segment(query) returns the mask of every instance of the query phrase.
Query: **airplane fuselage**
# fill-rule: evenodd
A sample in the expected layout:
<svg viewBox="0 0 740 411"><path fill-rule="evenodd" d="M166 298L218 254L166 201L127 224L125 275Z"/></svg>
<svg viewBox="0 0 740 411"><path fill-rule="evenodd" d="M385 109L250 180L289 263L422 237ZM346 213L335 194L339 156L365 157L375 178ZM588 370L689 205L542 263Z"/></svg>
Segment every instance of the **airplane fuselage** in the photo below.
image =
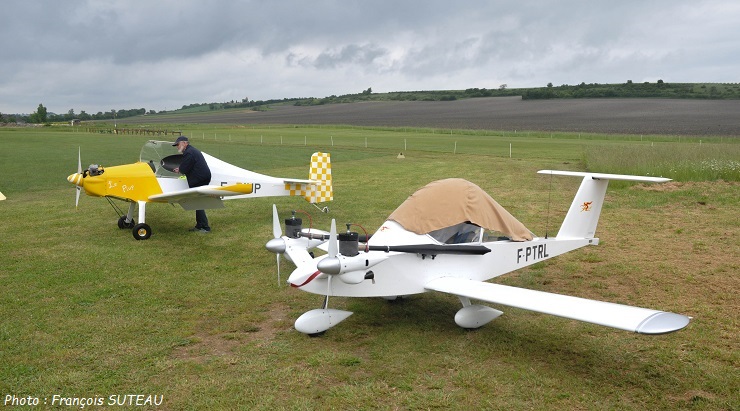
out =
<svg viewBox="0 0 740 411"><path fill-rule="evenodd" d="M329 275L323 273L298 288L315 294L350 297L389 297L422 293L428 291L424 286L431 280L442 277L453 277L479 281L484 281L548 259L585 246L598 244L598 239L563 239L535 237L532 241L517 242L509 240L475 243L469 245L482 245L492 251L481 255L459 254L436 254L374 251L364 252L352 257L339 257L345 260L359 260L358 266L364 266L364 260L368 260L369 267L360 269L362 276L372 271L373 280L367 279L357 284L345 283L341 277L345 275L352 276L353 273L340 274L331 279L331 286L329 291ZM435 244L428 236L410 233L393 221L388 221L370 238L369 245L423 244ZM317 263L326 256L316 257L305 269L315 271ZM386 256L384 260L372 265L372 260L380 256Z"/></svg>
<svg viewBox="0 0 740 411"><path fill-rule="evenodd" d="M148 201L149 197L163 192L157 178L149 165L141 162L131 164L108 167L97 167L86 170L85 175L78 173L73 174L68 177L68 181L83 188L86 194L95 197L111 197L127 201ZM187 188L187 182L184 187Z"/></svg>

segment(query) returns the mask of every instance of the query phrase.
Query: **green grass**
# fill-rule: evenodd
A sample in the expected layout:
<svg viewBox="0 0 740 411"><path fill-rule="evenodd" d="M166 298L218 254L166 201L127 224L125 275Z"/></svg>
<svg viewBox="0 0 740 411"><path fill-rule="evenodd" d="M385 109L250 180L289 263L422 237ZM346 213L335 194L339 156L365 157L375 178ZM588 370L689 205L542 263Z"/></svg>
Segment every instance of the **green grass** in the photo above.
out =
<svg viewBox="0 0 740 411"><path fill-rule="evenodd" d="M740 145L727 143L702 144L688 143L664 143L656 145L636 144L627 145L623 144L613 145L607 150L602 147L592 146L585 149L585 155L587 168L611 170L616 173L627 173L643 175L666 176L678 181L710 181L715 180L740 181Z"/></svg>
<svg viewBox="0 0 740 411"><path fill-rule="evenodd" d="M101 135L68 128L0 129L0 191L9 198L0 203L0 259L0 395L33 396L104 397L133 393L164 395L163 409L665 409L727 410L740 408L736 274L739 267L737 180L680 182L661 186L611 185L599 228L600 246L577 251L501 278L501 283L684 313L696 317L687 329L666 336L649 337L504 307L505 315L475 332L461 330L452 320L461 303L453 296L429 293L391 304L381 299L332 298L329 305L356 313L321 338L309 338L292 329L293 321L303 312L320 306L323 297L276 285L275 257L263 248L271 233L271 205L275 202L283 215L298 207L312 213L314 225L326 229L330 221L359 223L373 232L412 191L438 178L463 177L480 185L536 234L555 233L580 181L536 175L541 168L583 170L591 147L615 154L624 142L608 137L447 135L438 131L311 127L222 128L189 126L194 146L239 166L275 176L304 177L310 152L331 151L336 195L329 214L321 214L299 199L281 198L228 202L225 209L209 211L213 234L199 236L186 231L193 223L193 213L165 205L151 205L146 215L155 235L140 243L116 227L116 216L105 200L83 196L75 211L74 191L65 178L76 170L78 146L82 150L83 167L89 164L115 165L134 161L146 136ZM294 266L282 260L283 280ZM406 138L405 160L396 158ZM605 166L599 172L624 172Z"/></svg>

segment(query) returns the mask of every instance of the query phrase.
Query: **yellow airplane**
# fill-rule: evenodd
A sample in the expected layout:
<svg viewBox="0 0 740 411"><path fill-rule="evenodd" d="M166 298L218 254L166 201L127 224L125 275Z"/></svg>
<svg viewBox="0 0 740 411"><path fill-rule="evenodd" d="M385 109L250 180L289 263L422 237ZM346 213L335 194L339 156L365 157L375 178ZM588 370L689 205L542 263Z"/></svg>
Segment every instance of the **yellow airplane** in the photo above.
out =
<svg viewBox="0 0 740 411"><path fill-rule="evenodd" d="M149 140L142 148L139 161L135 163L109 167L93 164L83 171L81 165L81 155L78 151L78 172L67 177L68 181L76 186L76 207L82 188L89 196L106 198L119 215L118 225L120 229L131 228L135 240L145 240L151 237L152 229L145 221L146 204L150 202L161 203L176 203L186 210L224 208L223 200L278 196L301 196L310 203L315 204L333 200L330 154L318 152L312 155L308 179L277 178L246 170L225 162L203 152L204 156L213 176L209 185L189 188L185 176L174 172L182 160L182 155L172 146L172 142ZM111 199L129 202L128 212L124 213ZM133 218L138 204L138 224ZM327 212L329 207L324 207L322 211Z"/></svg>

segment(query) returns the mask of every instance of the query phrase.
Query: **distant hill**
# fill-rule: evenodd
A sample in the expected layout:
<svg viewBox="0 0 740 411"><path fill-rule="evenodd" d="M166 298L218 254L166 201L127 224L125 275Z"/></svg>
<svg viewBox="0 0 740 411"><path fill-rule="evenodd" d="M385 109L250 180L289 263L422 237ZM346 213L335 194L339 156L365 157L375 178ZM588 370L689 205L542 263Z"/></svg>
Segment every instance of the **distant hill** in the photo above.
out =
<svg viewBox="0 0 740 411"><path fill-rule="evenodd" d="M74 119L88 121L121 119L142 116L156 116L166 113L188 114L210 112L232 109L247 109L255 111L265 111L276 105L311 106L319 106L332 104L389 101L452 101L477 98L520 96L522 100L542 100L592 98L660 98L716 100L740 100L740 83L667 83L660 80L655 83L634 83L630 81L620 84L587 84L554 86L550 84L544 87L532 88L508 88L505 84L496 89L474 88L459 90L403 91L383 93L373 93L371 87L357 94L333 95L321 98L313 97L301 97L265 100L248 100L213 103L196 103L184 106L180 109L163 112L148 111L144 108L113 110L109 112L99 112L93 115L83 112L75 114L73 110L66 114L58 114L50 113L39 120L35 113L29 116L0 114L0 123L37 123L69 122Z"/></svg>
<svg viewBox="0 0 740 411"><path fill-rule="evenodd" d="M368 101L317 105L275 104L266 110L254 111L244 108L191 112L168 113L119 119L118 128L127 123L135 127L165 125L172 127L188 124L218 124L343 125L365 127L396 127L524 131L546 131L629 134L740 136L740 99L728 100L653 98L621 98L524 100L519 96L457 99L453 101Z"/></svg>
<svg viewBox="0 0 740 411"><path fill-rule="evenodd" d="M509 88L504 85L496 89L472 88L460 90L405 91L382 93L373 93L371 88L355 94L336 95L320 98L312 97L290 98L267 100L245 100L238 102L192 104L175 111L188 113L235 108L248 108L254 110L265 110L269 105L282 104L292 104L298 106L307 106L374 101L451 101L471 98L520 96L525 100L586 98L666 98L689 99L740 99L740 83L666 83L660 80L655 83L634 83L630 81L620 84L587 84L554 86L550 83L546 87L532 88Z"/></svg>

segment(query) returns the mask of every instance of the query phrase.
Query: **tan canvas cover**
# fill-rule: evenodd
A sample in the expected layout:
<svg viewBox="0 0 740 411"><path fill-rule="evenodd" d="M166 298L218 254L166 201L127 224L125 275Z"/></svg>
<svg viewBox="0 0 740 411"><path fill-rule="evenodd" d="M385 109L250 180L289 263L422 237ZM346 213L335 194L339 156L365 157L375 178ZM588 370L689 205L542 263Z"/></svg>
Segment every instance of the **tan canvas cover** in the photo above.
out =
<svg viewBox="0 0 740 411"><path fill-rule="evenodd" d="M436 230L448 227L465 222L469 222L490 230L498 231L508 236L515 241L532 240L531 232L478 186L466 180L458 178L451 178L432 182L415 192L390 215L388 219L395 221L408 230L418 234L426 234Z"/></svg>

